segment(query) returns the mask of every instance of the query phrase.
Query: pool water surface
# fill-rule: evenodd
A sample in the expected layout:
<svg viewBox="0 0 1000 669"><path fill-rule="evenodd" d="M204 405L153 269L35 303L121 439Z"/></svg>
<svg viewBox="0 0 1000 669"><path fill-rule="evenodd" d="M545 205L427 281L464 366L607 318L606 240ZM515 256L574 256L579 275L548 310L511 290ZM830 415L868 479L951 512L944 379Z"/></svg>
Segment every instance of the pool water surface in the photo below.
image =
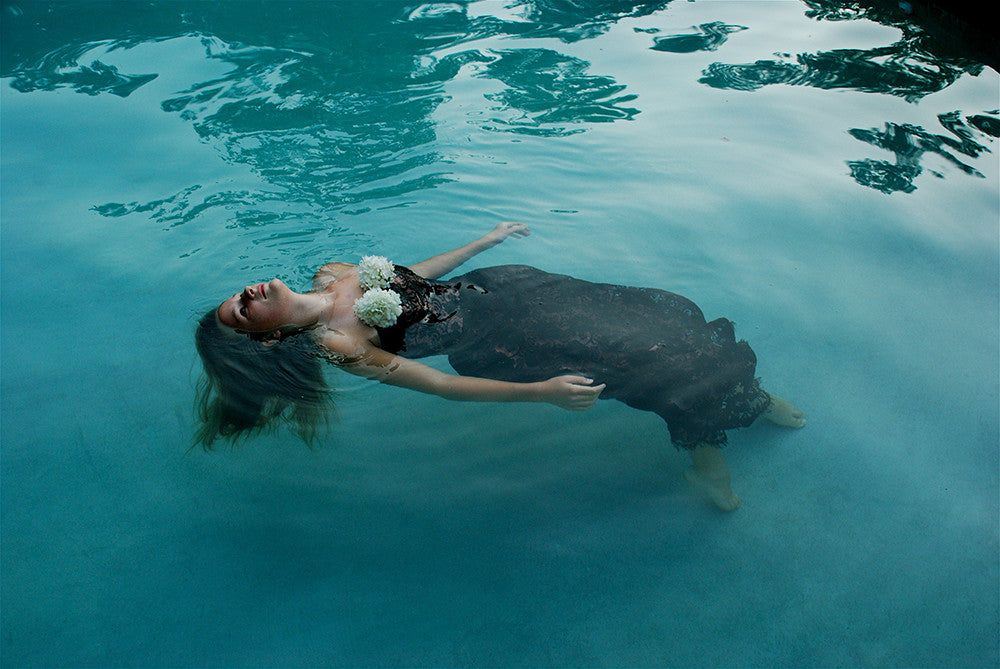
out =
<svg viewBox="0 0 1000 669"><path fill-rule="evenodd" d="M830 2L656 1L303 2L4 2L0 19L0 280L2 448L0 452L0 662L6 666L997 666L1000 623L1000 306L1000 78L994 68L937 44L899 12ZM378 253L406 265L474 239L502 220L525 221L533 231L472 259L467 268L518 262L591 280L665 288L695 300L708 318L729 317L755 350L764 387L795 402L810 418L801 432L758 425L731 433L726 453L743 506L731 515L718 512L682 479L689 458L672 447L662 420L611 401L579 414L546 405L453 403L329 371L338 403L334 430L312 451L286 429L209 453L192 448L194 390L200 371L192 336L199 315L243 286L276 277L301 290L322 262Z"/></svg>

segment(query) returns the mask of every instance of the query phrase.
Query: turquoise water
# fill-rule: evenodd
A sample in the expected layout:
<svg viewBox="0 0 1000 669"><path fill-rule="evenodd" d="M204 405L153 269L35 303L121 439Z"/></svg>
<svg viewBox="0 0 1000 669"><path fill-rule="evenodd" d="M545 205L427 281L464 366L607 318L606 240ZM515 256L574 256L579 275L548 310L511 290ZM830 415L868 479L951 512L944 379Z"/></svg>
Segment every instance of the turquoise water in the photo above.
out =
<svg viewBox="0 0 1000 669"><path fill-rule="evenodd" d="M996 666L1000 661L998 312L1000 187L997 136L1000 78L994 69L944 50L907 24L821 2L558 2L29 3L4 1L0 15L2 358L0 661L6 666ZM241 286L276 276L302 288L320 262L377 253L406 264L464 243L505 219L526 221L535 234L488 251L468 267L518 262L589 279L661 287L689 296L712 318L726 315L754 347L765 387L796 401L811 417L803 432L756 426L732 434L727 453L743 507L721 515L682 481L687 458L670 446L661 420L608 401L581 415L546 406L451 403L329 372L340 402L335 433L314 452L283 431L219 452L189 451L197 365L192 334L197 316Z"/></svg>

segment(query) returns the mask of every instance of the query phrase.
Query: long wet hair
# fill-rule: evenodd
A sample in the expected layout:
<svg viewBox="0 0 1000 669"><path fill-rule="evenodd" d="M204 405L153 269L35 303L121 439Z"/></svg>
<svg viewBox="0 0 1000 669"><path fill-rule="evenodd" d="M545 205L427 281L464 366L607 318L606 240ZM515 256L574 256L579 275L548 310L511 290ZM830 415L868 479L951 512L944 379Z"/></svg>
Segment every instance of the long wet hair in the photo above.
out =
<svg viewBox="0 0 1000 669"><path fill-rule="evenodd" d="M279 341L264 342L236 332L220 324L214 308L201 318L195 333L196 346L205 371L198 385L196 403L197 414L201 424L195 434L194 443L209 451L216 439L222 437L231 443L263 429L272 427L281 419L290 424L311 448L321 427L326 426L333 408L331 392L323 374L321 361L311 335L307 333L284 337Z"/></svg>

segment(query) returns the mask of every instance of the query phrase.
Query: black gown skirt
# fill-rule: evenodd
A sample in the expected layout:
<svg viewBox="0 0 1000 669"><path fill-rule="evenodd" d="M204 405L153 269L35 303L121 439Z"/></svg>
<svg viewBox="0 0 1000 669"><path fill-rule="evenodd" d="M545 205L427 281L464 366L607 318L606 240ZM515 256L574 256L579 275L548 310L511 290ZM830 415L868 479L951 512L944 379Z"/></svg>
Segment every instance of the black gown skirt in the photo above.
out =
<svg viewBox="0 0 1000 669"><path fill-rule="evenodd" d="M589 282L520 265L482 268L444 282L426 280L399 266L393 288L402 295L404 313L393 327L379 330L381 348L412 358L445 354L458 374L519 382L533 382L564 374L579 374L608 385L600 398L619 400L632 407L657 413L666 421L674 445L689 450L701 445L721 446L726 443L726 430L747 426L771 404L755 376L756 356L748 344L735 338L733 324L723 317L707 323L699 307L685 297L662 290Z"/></svg>

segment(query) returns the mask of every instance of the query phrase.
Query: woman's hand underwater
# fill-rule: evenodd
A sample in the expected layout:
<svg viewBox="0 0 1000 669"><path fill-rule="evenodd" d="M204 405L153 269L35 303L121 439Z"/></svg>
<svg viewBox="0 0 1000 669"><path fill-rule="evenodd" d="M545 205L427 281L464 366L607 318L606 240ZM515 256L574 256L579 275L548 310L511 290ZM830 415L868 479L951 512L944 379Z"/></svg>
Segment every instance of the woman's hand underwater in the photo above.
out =
<svg viewBox="0 0 1000 669"><path fill-rule="evenodd" d="M568 375L551 378L543 382L545 401L565 409L578 411L589 409L598 399L606 384L593 385L593 380L580 376Z"/></svg>

